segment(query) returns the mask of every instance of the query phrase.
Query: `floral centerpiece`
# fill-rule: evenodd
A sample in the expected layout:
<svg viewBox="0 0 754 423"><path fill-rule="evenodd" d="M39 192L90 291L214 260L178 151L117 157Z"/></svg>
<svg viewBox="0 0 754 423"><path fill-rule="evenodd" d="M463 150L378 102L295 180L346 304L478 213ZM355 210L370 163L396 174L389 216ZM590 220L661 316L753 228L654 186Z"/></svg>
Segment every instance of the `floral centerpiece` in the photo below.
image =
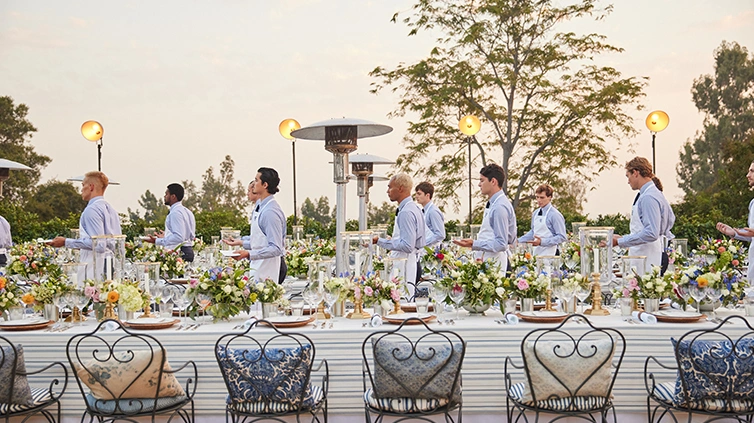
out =
<svg viewBox="0 0 754 423"><path fill-rule="evenodd" d="M36 279L45 274L53 267L59 267L55 264L56 250L40 241L33 241L28 243L18 244L12 247L10 252L12 260L7 267L7 271L8 275L18 275L26 279Z"/></svg>
<svg viewBox="0 0 754 423"><path fill-rule="evenodd" d="M57 269L50 267L46 280L39 282L31 282L31 287L30 291L23 295L22 300L26 305L34 304L34 310L37 311L41 310L45 304L53 304L55 298L72 291L74 287L68 284L64 277L60 268L56 266Z"/></svg>
<svg viewBox="0 0 754 423"><path fill-rule="evenodd" d="M354 301L354 289L356 288L356 284L352 280L351 278L341 277L337 277L327 280L324 284L324 288L331 291L334 290L338 290L339 293L338 302L347 300Z"/></svg>
<svg viewBox="0 0 754 423"><path fill-rule="evenodd" d="M531 253L527 251L528 252L515 253L510 256L510 261L511 267L515 272L519 272L525 269L528 271L534 271L536 264L536 259Z"/></svg>
<svg viewBox="0 0 754 423"><path fill-rule="evenodd" d="M88 279L85 283L84 294L91 300L93 308L99 319L106 316L106 309L117 305L127 312L133 312L141 310L150 304L151 298L139 286L140 281L135 281L125 280L121 282L107 281L99 283Z"/></svg>
<svg viewBox="0 0 754 423"><path fill-rule="evenodd" d="M316 257L322 258L327 257L331 257L335 256L336 248L334 240L322 239L316 239L311 243L310 247Z"/></svg>
<svg viewBox="0 0 754 423"><path fill-rule="evenodd" d="M254 286L254 292L256 295L256 299L262 303L278 303L284 298L285 290L283 287L271 279L267 278L262 282L257 282Z"/></svg>
<svg viewBox="0 0 754 423"><path fill-rule="evenodd" d="M530 298L534 299L543 297L550 283L550 278L544 274L538 274L534 271L528 270L521 270L516 275L503 279L503 286L508 293L513 297L524 298Z"/></svg>
<svg viewBox="0 0 754 423"><path fill-rule="evenodd" d="M4 276L0 276L0 314L12 307L18 306L21 299L22 293L21 289L17 285L16 283L8 279Z"/></svg>
<svg viewBox="0 0 754 423"><path fill-rule="evenodd" d="M466 306L476 309L487 307L502 297L498 294L503 293L505 276L495 260L456 260L451 263L447 262L445 276L441 279L437 283L448 291L458 285L462 286L465 292L463 301Z"/></svg>
<svg viewBox="0 0 754 423"><path fill-rule="evenodd" d="M693 255L704 257L705 265L710 267L714 271L726 272L724 271L734 270L740 273L742 270L746 256L746 250L740 241L733 239L708 239L701 239L698 248L692 251Z"/></svg>
<svg viewBox="0 0 754 423"><path fill-rule="evenodd" d="M641 276L635 275L628 279L627 283L622 288L620 293L623 298L631 298L635 301L642 299L659 299L671 295L673 287L667 280L660 275L661 270L659 266L652 266L651 272L645 274Z"/></svg>
<svg viewBox="0 0 754 423"><path fill-rule="evenodd" d="M206 248L206 244L204 242L202 238L201 238L196 237L193 241L193 250L195 254L197 254L201 252Z"/></svg>
<svg viewBox="0 0 754 423"><path fill-rule="evenodd" d="M185 263L181 256L180 248L172 250L158 247L155 262L161 262L160 271L165 279L178 278L183 277L185 272Z"/></svg>
<svg viewBox="0 0 754 423"><path fill-rule="evenodd" d="M201 294L210 296L210 305L206 306L205 311L211 313L214 321L229 319L243 311L248 311L251 305L257 300L259 293L255 287L249 284L249 280L242 268L236 269L229 267L214 267L203 273L198 280L191 280L187 292L188 298L196 298ZM198 304L192 304L188 309L191 316L196 316L200 310Z"/></svg>
<svg viewBox="0 0 754 423"><path fill-rule="evenodd" d="M572 240L568 240L560 245L560 255L562 259L565 266L571 271L580 272L581 257L580 248L580 244Z"/></svg>
<svg viewBox="0 0 754 423"><path fill-rule="evenodd" d="M424 248L424 253L421 258L421 263L423 270L426 274L434 274L441 268L446 257L450 258L448 250L441 247L439 244L437 247L433 248L426 246Z"/></svg>
<svg viewBox="0 0 754 423"><path fill-rule="evenodd" d="M357 282L354 291L358 288L362 296L362 300L365 306L370 307L376 304L380 306L383 310L392 310L395 303L400 301L401 295L403 288L400 282L397 278L387 281L382 279L375 273L371 272L363 276Z"/></svg>
<svg viewBox="0 0 754 423"><path fill-rule="evenodd" d="M159 247L158 247L153 244L145 242L139 242L127 241L125 244L126 254L126 258L134 262L152 262L156 261Z"/></svg>

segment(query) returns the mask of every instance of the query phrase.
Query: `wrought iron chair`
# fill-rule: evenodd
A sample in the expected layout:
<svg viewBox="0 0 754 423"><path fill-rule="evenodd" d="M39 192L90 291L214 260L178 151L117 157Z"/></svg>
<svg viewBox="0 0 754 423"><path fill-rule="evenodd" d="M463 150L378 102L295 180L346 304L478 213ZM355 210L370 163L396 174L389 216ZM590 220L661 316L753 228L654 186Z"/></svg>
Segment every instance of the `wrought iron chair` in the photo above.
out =
<svg viewBox="0 0 754 423"><path fill-rule="evenodd" d="M61 421L61 406L59 400L66 390L68 379L67 369L62 362L54 362L36 371L26 371L23 355L23 349L19 348L6 338L0 336L0 418L4 418L5 422L9 422L12 417L25 416L22 423L35 416L41 415L50 423ZM30 387L27 380L27 376L41 374L53 369L63 373L62 384L57 392L55 388L62 383L59 377L52 379L47 387L41 388ZM58 409L56 414L48 408L54 405Z"/></svg>
<svg viewBox="0 0 754 423"><path fill-rule="evenodd" d="M311 422L327 421L327 394L329 386L329 368L326 360L322 359L317 367L313 368L316 350L311 338L299 333L286 333L280 331L265 320L254 321L243 333L228 333L219 338L215 345L215 355L228 391L226 402L226 420L229 416L232 422L242 422L247 423L265 420L286 422L285 416L295 416L297 422L301 422L301 416L311 416ZM312 373L323 371L319 384L312 383ZM259 327L269 326L272 330L256 329L256 336L250 336L250 330Z"/></svg>
<svg viewBox="0 0 754 423"><path fill-rule="evenodd" d="M433 421L429 416L443 414L446 422L456 422L450 413L457 410L457 421L462 422L461 369L466 349L466 342L456 332L432 330L424 321L417 318L409 318L394 330L377 331L367 336L362 345L363 369L363 384L366 422L372 422L371 414L376 414L375 422L382 422L385 416L397 417L396 422L407 420ZM408 325L418 325L419 331L410 329Z"/></svg>
<svg viewBox="0 0 754 423"><path fill-rule="evenodd" d="M676 362L675 366L663 364L656 358L652 356L647 357L644 370L645 386L648 393L647 408L649 422L662 421L667 414L671 417L667 421L679 422L674 413L687 414L689 423L694 414L707 416L706 422L724 419L751 423L754 419L754 329L746 319L740 316L730 316L713 328L692 330L683 335L677 340L672 340ZM732 339L723 328L734 321L740 321L745 331L738 339ZM650 367L657 367L654 371L670 370L678 373L675 381L659 382Z"/></svg>
<svg viewBox="0 0 754 423"><path fill-rule="evenodd" d="M166 350L155 337L145 334L131 332L114 319L101 322L91 333L78 334L70 338L66 347L66 353L86 406L81 422L88 416L90 422L95 418L100 423L116 421L127 421L136 422L138 417L150 416L153 422L157 415L168 417L168 421L179 418L185 423L194 422L194 398L198 374L196 364L191 360L172 370L168 362ZM123 332L101 332L106 324Z"/></svg>
<svg viewBox="0 0 754 423"><path fill-rule="evenodd" d="M537 329L528 333L521 342L522 365L516 365L511 357L505 358L505 370L507 422L527 421L526 412L534 412L538 423L541 414L554 414L558 416L550 421L558 420L571 416L594 422L598 420L606 422L611 410L615 422L616 418L612 400L612 389L625 353L625 337L618 331L611 328L597 328L586 319L585 331L576 335L570 329L566 332L563 328L569 321L585 317L574 313L557 326L549 329ZM513 383L513 376L521 376L523 372L526 382Z"/></svg>

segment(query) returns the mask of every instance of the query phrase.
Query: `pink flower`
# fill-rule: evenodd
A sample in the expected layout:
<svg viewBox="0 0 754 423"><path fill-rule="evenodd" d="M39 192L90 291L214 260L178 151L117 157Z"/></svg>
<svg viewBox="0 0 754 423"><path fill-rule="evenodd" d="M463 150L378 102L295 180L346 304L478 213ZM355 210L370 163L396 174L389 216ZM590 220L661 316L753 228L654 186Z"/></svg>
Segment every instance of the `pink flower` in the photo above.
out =
<svg viewBox="0 0 754 423"><path fill-rule="evenodd" d="M739 260L733 259L735 260L732 260L731 264L734 266L738 266L740 264Z"/></svg>
<svg viewBox="0 0 754 423"><path fill-rule="evenodd" d="M517 285L518 289L523 290L525 290L529 288L529 286L528 282L524 279L519 279L517 283Z"/></svg>
<svg viewBox="0 0 754 423"><path fill-rule="evenodd" d="M84 289L84 293L86 297L90 298L94 298L94 297L97 293L97 291L95 287L91 286L86 286Z"/></svg>
<svg viewBox="0 0 754 423"><path fill-rule="evenodd" d="M190 289L191 288L195 288L199 283L200 282L196 279L191 279L189 282Z"/></svg>
<svg viewBox="0 0 754 423"><path fill-rule="evenodd" d="M359 299L361 299L361 290L359 286L355 286L357 287L354 287L354 298L358 300Z"/></svg>
<svg viewBox="0 0 754 423"><path fill-rule="evenodd" d="M628 289L630 290L634 290L639 291L638 282L636 278L631 278L629 281L628 285Z"/></svg>
<svg viewBox="0 0 754 423"><path fill-rule="evenodd" d="M364 294L367 296L371 297L373 294L373 289L371 287L367 286L365 287L364 288Z"/></svg>
<svg viewBox="0 0 754 423"><path fill-rule="evenodd" d="M718 248L718 252L722 253L726 251L725 247L721 246Z"/></svg>
<svg viewBox="0 0 754 423"><path fill-rule="evenodd" d="M622 294L624 298L626 298L630 297L630 291L626 288L624 288Z"/></svg>
<svg viewBox="0 0 754 423"><path fill-rule="evenodd" d="M400 301L400 293L395 289L391 289L390 295L393 300L397 302Z"/></svg>

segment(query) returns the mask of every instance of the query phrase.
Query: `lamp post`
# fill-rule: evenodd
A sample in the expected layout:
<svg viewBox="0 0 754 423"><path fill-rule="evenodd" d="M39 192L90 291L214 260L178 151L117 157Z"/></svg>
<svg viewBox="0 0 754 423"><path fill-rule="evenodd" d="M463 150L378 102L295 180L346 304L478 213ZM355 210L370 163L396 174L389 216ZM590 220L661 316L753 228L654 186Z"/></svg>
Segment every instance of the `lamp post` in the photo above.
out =
<svg viewBox="0 0 754 423"><path fill-rule="evenodd" d="M650 113L647 117L645 122L647 127L652 134L652 153L653 159L652 163L653 167L653 171L656 173L657 171L655 163L655 142L656 134L664 130L668 126L669 122L669 118L668 114L661 110L657 110Z"/></svg>
<svg viewBox="0 0 754 423"><path fill-rule="evenodd" d="M373 168L375 164L393 164L394 162L384 158L368 154L356 154L348 158L352 167L352 174L356 176L357 182L357 194L359 198L359 231L367 231L367 208L369 189L372 185L373 181L372 176L374 172Z"/></svg>
<svg viewBox="0 0 754 423"><path fill-rule="evenodd" d="M347 271L346 260L346 249L343 243L343 233L345 229L345 214L346 194L345 185L348 181L347 173L348 165L348 154L357 149L357 139L362 138L373 137L383 135L392 131L392 127L360 119L342 118L315 123L306 127L293 131L290 135L298 139L325 140L325 149L333 154L333 181L336 185L336 273L341 274Z"/></svg>
<svg viewBox="0 0 754 423"><path fill-rule="evenodd" d="M300 124L294 119L284 119L279 126L279 132L284 138L292 141L292 149L293 181L293 189L294 225L298 225L297 218L297 211L296 176L296 149L295 151L296 139L290 133L301 128Z"/></svg>
<svg viewBox="0 0 754 423"><path fill-rule="evenodd" d="M101 171L101 162L102 152L101 154L102 141L104 133L104 128L100 123L96 121L91 120L83 123L81 127L81 132L84 137L89 141L97 143L98 157L98 171Z"/></svg>
<svg viewBox="0 0 754 423"><path fill-rule="evenodd" d="M472 220L472 168L471 170L472 163L471 148L472 140L477 132L478 133L481 127L481 122L476 116L470 115L462 117L459 123L459 128L461 132L467 136L468 152L468 186L469 190L468 194L469 208L469 214L468 218L469 224L469 231L471 230Z"/></svg>

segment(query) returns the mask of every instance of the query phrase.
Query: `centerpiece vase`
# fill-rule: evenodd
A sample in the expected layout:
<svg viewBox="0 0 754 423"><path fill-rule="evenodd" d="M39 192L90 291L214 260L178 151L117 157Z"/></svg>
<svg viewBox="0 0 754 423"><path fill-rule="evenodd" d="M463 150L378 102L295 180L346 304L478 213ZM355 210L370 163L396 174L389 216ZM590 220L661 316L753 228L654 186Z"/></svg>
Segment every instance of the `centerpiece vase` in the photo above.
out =
<svg viewBox="0 0 754 423"><path fill-rule="evenodd" d="M118 308L118 319L122 321L128 321L134 319L134 311L126 311L124 307L120 306Z"/></svg>
<svg viewBox="0 0 754 423"><path fill-rule="evenodd" d="M345 300L339 300L341 301L337 301L332 305L331 310L334 317L343 317L345 314Z"/></svg>
<svg viewBox="0 0 754 423"><path fill-rule="evenodd" d="M534 299L532 298L522 298L521 301L521 312L533 312L534 310Z"/></svg>
<svg viewBox="0 0 754 423"><path fill-rule="evenodd" d="M655 298L645 298L643 299L644 303L644 311L648 313L655 313L660 310L659 309L659 299Z"/></svg>
<svg viewBox="0 0 754 423"><path fill-rule="evenodd" d="M112 303L108 302L107 302L105 306L104 312L101 320L106 320L110 319L114 320L118 319L114 309L114 305Z"/></svg>
<svg viewBox="0 0 754 423"><path fill-rule="evenodd" d="M262 303L262 314L264 319L274 316L276 316L278 312L278 305L274 303Z"/></svg>
<svg viewBox="0 0 754 423"><path fill-rule="evenodd" d="M463 308L466 310L472 315L485 315L485 311L489 309L490 308L490 304L484 304L478 303L474 305L470 305L465 302L464 301Z"/></svg>
<svg viewBox="0 0 754 423"><path fill-rule="evenodd" d="M43 313L43 315L44 319L48 320L52 320L56 321L58 318L58 307L54 304L44 304Z"/></svg>

